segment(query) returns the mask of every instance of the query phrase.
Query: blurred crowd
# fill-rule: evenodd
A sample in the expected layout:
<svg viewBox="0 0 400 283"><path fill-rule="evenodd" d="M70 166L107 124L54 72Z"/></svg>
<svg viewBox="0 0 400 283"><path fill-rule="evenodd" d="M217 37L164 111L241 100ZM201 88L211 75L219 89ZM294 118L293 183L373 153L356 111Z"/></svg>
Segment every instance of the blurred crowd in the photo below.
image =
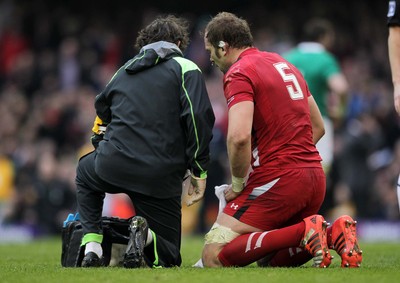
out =
<svg viewBox="0 0 400 283"><path fill-rule="evenodd" d="M118 68L136 53L133 47L138 30L158 13L173 13L187 17L192 23L192 37L186 56L196 62L204 74L216 117L216 125L211 148L212 164L209 173L207 194L195 213L196 221L192 231L204 233L215 219L218 203L214 193L214 186L229 182L225 144L227 110L222 87L222 74L210 65L208 54L204 50L200 32L211 15L223 10L231 11L247 19L252 27L256 46L263 50L280 53L286 52L298 42L301 24L311 16L325 17L334 23L337 34L335 46L332 51L338 59L350 85L350 90L341 118L335 121L335 142L334 161L327 174L327 194L322 213L330 220L345 212L359 219L400 220L396 194L396 183L400 168L400 119L394 111L390 75L387 54L386 2L344 1L285 1L221 1L217 5L204 0L203 7L198 3L187 9L182 1L167 4L156 0L149 4L118 1L111 7L97 2L93 5L85 1L22 1L2 0L0 4L0 218L2 225L24 225L31 228L35 235L59 234L63 221L69 213L76 211L75 188L75 169L79 157L93 149L90 143L91 129L95 115L93 101ZM113 214L112 203L107 213Z"/></svg>

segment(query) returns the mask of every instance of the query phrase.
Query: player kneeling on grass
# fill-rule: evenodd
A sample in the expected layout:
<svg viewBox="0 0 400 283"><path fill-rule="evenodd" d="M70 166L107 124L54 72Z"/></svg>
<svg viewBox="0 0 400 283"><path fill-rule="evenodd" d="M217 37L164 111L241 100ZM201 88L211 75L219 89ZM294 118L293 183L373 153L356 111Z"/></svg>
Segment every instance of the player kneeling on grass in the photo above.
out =
<svg viewBox="0 0 400 283"><path fill-rule="evenodd" d="M327 223L321 215L317 215L325 196L326 180L321 164L321 159L315 145L324 133L322 117L302 75L298 69L277 54L261 51L253 47L253 39L247 22L230 13L221 12L206 25L204 35L205 49L209 52L211 62L224 73L223 85L229 111L227 140L228 154L232 178L232 185L228 186L224 193L228 203L205 238L205 244L202 255L203 264L207 267L236 266L245 266L262 259L264 265L277 266L299 266L313 258L313 267L329 267L332 258L329 249L334 248L342 257L342 266L358 267L361 263L361 252L358 247L354 221L348 216L340 217L327 232Z"/></svg>

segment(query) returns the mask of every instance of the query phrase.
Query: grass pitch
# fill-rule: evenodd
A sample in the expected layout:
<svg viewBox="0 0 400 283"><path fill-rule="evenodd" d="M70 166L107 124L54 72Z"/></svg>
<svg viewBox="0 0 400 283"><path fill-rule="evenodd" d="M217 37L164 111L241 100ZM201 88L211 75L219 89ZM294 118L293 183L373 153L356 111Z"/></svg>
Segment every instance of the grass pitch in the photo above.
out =
<svg viewBox="0 0 400 283"><path fill-rule="evenodd" d="M13 282L19 283L28 282L32 283L37 282L71 282L75 283L82 282L88 283L93 282L138 282L142 283L161 282L171 282L175 283L184 282L194 283L201 282L211 283L218 282L234 283L245 282L283 282L287 283L292 282L300 283L307 282L322 282L326 283L333 282L400 282L400 243L360 243L363 250L363 263L360 269L348 269L340 268L340 257L336 255L330 267L326 269L311 268L311 262L302 267L296 268L259 268L253 265L243 268L201 269L191 267L199 258L203 244L202 237L183 237L182 250L183 263L181 268L161 269L127 269L116 267L95 268L91 269L77 268L63 268L60 263L61 247L61 239L55 238L38 240L24 244L0 244L0 283Z"/></svg>

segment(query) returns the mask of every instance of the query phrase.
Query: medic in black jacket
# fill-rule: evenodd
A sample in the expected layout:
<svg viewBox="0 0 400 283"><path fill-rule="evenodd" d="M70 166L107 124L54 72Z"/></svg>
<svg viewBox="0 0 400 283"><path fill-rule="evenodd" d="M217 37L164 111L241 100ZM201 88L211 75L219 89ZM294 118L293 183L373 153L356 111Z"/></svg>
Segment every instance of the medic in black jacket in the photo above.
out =
<svg viewBox="0 0 400 283"><path fill-rule="evenodd" d="M188 166L197 177L205 176L209 160L209 146L214 119L213 113L203 78L199 68L192 62L182 57L182 52L175 44L164 41L159 41L143 47L139 54L125 64L115 75L102 93L96 97L95 107L98 116L107 127L103 139L99 144L95 164L95 171L106 181L129 190L160 198L165 198L181 195L182 178Z"/></svg>
<svg viewBox="0 0 400 283"><path fill-rule="evenodd" d="M204 195L209 159L209 146L215 119L202 74L196 64L182 56L188 42L187 23L182 19L170 15L165 17L160 17L139 32L136 45L141 51L119 69L102 92L96 97L95 104L97 116L94 124L92 141L97 150L80 159L76 177L78 206L84 234L81 245L85 245L85 256L81 266L91 267L103 265L101 244L102 236L100 221L105 193L127 193L132 200L137 216L132 219L131 230L131 240L128 245L124 260L125 267L140 267L144 265L156 267L180 266L181 262L180 250L181 232L181 206L182 182L187 170L191 171L188 205L200 200Z"/></svg>

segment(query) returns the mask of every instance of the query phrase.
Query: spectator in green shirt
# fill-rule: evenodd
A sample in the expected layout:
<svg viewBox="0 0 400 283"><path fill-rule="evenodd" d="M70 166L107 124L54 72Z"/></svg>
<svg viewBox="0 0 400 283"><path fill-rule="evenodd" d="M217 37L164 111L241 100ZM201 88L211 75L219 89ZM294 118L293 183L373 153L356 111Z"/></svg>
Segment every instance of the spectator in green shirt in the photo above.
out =
<svg viewBox="0 0 400 283"><path fill-rule="evenodd" d="M329 51L334 42L335 36L334 29L331 23L324 19L314 18L305 24L303 31L303 41L290 51L282 56L297 67L303 74L307 82L309 89L317 104L323 117L326 132L323 138L318 142L317 147L323 160L322 163L326 172L329 170L333 157L333 136L334 130L333 121L340 118L342 111L341 107L348 90L348 84L346 78L342 73L338 62L334 55Z"/></svg>

